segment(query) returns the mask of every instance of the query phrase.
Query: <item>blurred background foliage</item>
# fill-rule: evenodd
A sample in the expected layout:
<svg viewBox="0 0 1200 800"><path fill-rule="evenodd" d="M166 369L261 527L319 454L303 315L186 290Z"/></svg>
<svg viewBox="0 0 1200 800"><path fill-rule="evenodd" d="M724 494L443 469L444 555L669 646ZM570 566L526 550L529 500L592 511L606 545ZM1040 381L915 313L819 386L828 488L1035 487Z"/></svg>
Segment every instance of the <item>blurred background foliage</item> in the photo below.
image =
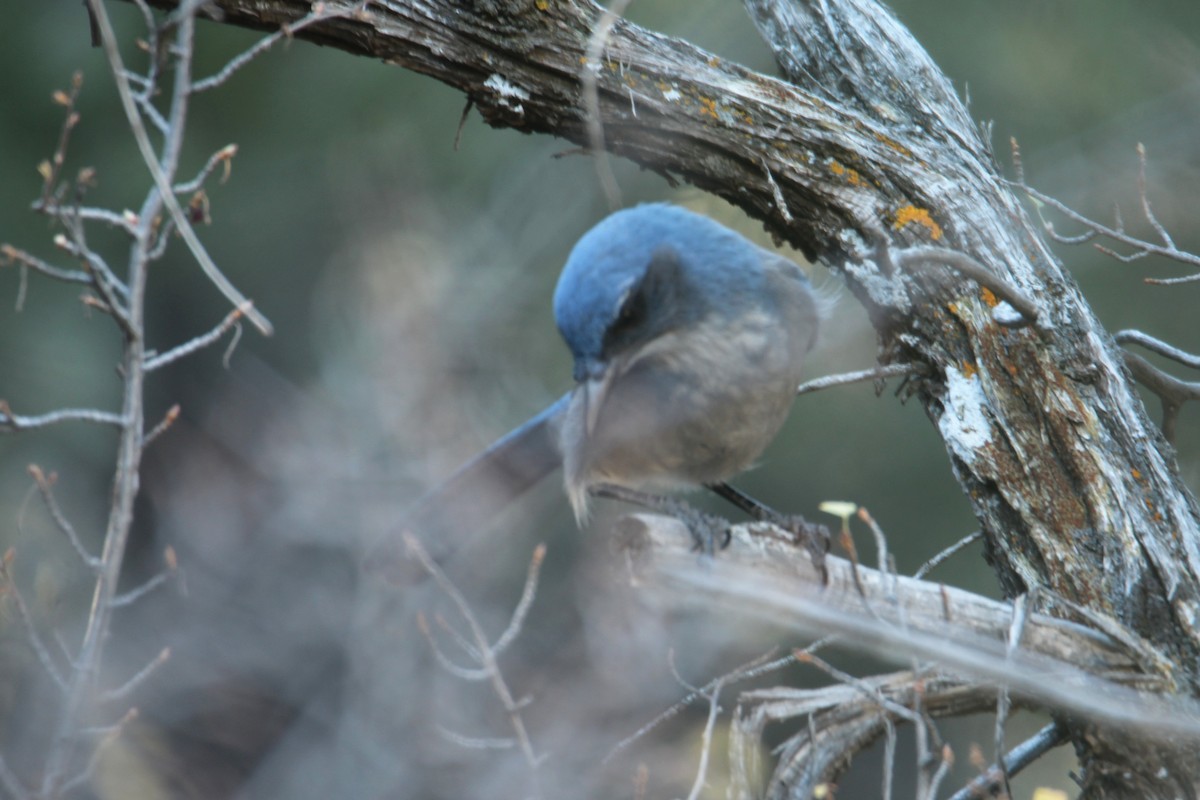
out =
<svg viewBox="0 0 1200 800"><path fill-rule="evenodd" d="M412 602L364 584L356 568L361 544L393 523L413 497L482 446L568 389L570 368L549 312L552 286L571 243L606 211L591 165L562 141L488 129L473 114L452 148L464 98L439 84L385 65L297 41L278 48L193 104L182 176L231 141L240 147L228 182L209 181L212 223L200 232L217 263L277 326L271 339L247 330L226 369L218 346L154 374L147 417L180 403L183 418L149 453L127 574L130 585L156 571L166 544L179 551L183 579L117 618L106 676L116 683L168 643L172 662L136 699L142 719L105 757L93 792L107 797L348 796L509 796L526 791L527 772L517 757L457 749L427 723L482 737L506 732L494 697L431 669L424 643L411 635ZM1190 0L1012 0L902 0L891 5L969 101L974 117L994 122L994 146L1006 169L1009 136L1021 140L1029 182L1092 215L1110 219L1114 202L1137 231L1135 143L1148 147L1150 192L1160 218L1183 248L1200 249L1195 223L1200 155L1200 6ZM556 485L546 485L455 565L455 575L492 631L503 625L535 541L550 545L542 590L527 632L505 664L518 694L529 694L533 741L551 752L544 779L555 795L632 797L635 765L648 764L651 798L678 792L691 781L700 716L685 715L601 770L596 760L682 692L668 667L668 647L685 677L697 684L792 636L720 617L659 620L618 602L601 569L609 513L578 534ZM882 525L904 573L975 528L937 436L920 407L858 385L800 398L788 427L741 486L775 507L812 516L823 499L848 499L867 506ZM88 20L79 3L11 3L0 61L0 239L57 261L48 225L28 209L41 184L36 168L54 149L62 114L49 97L81 69L85 79L66 174L88 165L99 170L90 204L136 209L148 185L100 52L88 46ZM0 549L16 548L15 573L43 625L76 642L91 583L29 491L28 463L59 473L57 497L85 539L98 550L111 477L115 436L108 430L76 424L0 439ZM119 339L111 321L80 306L78 289L32 276L20 311L16 269L0 268L0 394L19 414L82 406L117 408ZM1137 327L1192 351L1200 350L1195 287L1145 287L1143 277L1180 275L1180 267L1148 261L1122 265L1091 248L1057 248L1109 330ZM0 613L0 747L18 767L42 747L53 696L25 646L9 604ZM771 74L774 66L739 4L719 0L638 0L629 17ZM212 327L229 309L177 244L151 275L149 327L153 346L164 349ZM808 374L864 369L874 361L874 336L850 294L844 293ZM761 226L719 201L619 162L618 176L627 202L670 198L762 238ZM198 31L197 75L209 74L258 38L251 32L203 22ZM995 595L995 580L975 547L941 574L947 582ZM1200 478L1200 415L1189 407L1180 418L1179 463L1190 486ZM945 727L960 756L956 778L970 777L966 743L991 741L990 720ZM880 764L867 758L847 775L839 797L875 796ZM1064 757L1016 783L1020 798L1039 785L1067 786ZM118 267L125 256L121 235L95 227L90 242ZM114 2L111 11L126 42L139 33L135 8ZM1041 722L1016 718L1009 742ZM837 280L814 267L814 280L836 292ZM847 655L846 666L878 667Z"/></svg>

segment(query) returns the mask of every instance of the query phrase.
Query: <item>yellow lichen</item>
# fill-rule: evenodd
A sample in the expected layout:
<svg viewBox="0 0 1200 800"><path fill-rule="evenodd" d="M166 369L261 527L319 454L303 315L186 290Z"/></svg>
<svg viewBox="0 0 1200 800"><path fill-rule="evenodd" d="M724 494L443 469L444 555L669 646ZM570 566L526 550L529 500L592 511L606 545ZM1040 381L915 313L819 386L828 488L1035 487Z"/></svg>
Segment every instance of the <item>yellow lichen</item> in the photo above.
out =
<svg viewBox="0 0 1200 800"><path fill-rule="evenodd" d="M899 230L911 223L917 223L927 228L932 239L936 241L942 237L942 229L932 218L928 210L907 204L896 212L893 230Z"/></svg>
<svg viewBox="0 0 1200 800"><path fill-rule="evenodd" d="M707 115L713 117L714 119L718 118L716 107L716 100L710 98L702 97L699 100L701 106L700 113L703 115Z"/></svg>
<svg viewBox="0 0 1200 800"><path fill-rule="evenodd" d="M862 179L859 173L855 169L847 167L836 160L830 161L830 169L836 175L845 177L851 185L857 186L862 184Z"/></svg>

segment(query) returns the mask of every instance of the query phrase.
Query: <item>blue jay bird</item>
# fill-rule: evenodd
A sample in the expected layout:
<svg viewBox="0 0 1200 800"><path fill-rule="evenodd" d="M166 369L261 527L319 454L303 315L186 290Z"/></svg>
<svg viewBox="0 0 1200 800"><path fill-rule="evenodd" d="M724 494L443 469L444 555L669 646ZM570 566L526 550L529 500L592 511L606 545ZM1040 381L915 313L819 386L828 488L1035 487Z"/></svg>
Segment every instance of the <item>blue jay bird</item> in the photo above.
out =
<svg viewBox="0 0 1200 800"><path fill-rule="evenodd" d="M574 388L534 418L501 439L419 500L402 525L420 536L435 560L450 555L455 533L481 526L498 510L561 465L566 493L579 523L587 518L590 498L594 493L636 501L654 492L708 486L760 519L768 511L724 482L752 465L776 435L791 408L805 358L816 338L822 311L819 297L799 267L712 220L671 204L646 204L616 212L587 232L573 248L558 282L552 303L557 326L574 359ZM372 560L388 559L387 552L376 551Z"/></svg>

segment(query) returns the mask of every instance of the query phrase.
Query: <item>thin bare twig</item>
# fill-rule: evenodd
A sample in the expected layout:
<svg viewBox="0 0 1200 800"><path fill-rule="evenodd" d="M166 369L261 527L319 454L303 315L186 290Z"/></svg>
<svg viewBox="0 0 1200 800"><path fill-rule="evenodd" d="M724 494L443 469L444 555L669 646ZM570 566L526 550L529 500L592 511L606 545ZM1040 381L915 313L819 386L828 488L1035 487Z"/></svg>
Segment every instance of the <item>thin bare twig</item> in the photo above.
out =
<svg viewBox="0 0 1200 800"><path fill-rule="evenodd" d="M31 464L27 469L33 479L46 507L57 527L65 534L76 553L82 562L93 571L98 570L101 565L99 559L89 553L80 539L74 527L66 517L58 503L53 491L54 475L47 476L42 469L35 464Z"/></svg>
<svg viewBox="0 0 1200 800"><path fill-rule="evenodd" d="M228 178L231 170L232 159L237 155L238 149L237 144L229 144L214 153L195 177L190 181L175 186L176 193L185 194L197 191L201 188L211 174L219 165L224 167L221 183L225 182Z"/></svg>
<svg viewBox="0 0 1200 800"><path fill-rule="evenodd" d="M92 409L62 409L39 415L15 415L4 401L0 401L0 431L5 433L30 430L69 421L79 421L119 427L123 427L126 421L120 414Z"/></svg>
<svg viewBox="0 0 1200 800"><path fill-rule="evenodd" d="M920 691L913 692L913 699L918 708L910 709L886 697L874 686L834 667L816 655L808 654L802 658L798 657L798 662L811 664L839 682L848 686L861 693L875 703L884 714L883 721L889 744L890 758L894 761L895 749L895 729L889 715L906 721L914 726L917 746L916 796L923 798L931 796L930 782L925 767L928 760L927 727L924 715L919 709ZM892 789L891 777L893 769L890 763L885 769L883 788L885 798L890 796ZM921 672L915 668L912 673L915 678L920 678Z"/></svg>
<svg viewBox="0 0 1200 800"><path fill-rule="evenodd" d="M479 737L469 736L452 731L439 724L436 729L438 733L449 741L466 749L493 750L511 749L517 746L516 739L497 737Z"/></svg>
<svg viewBox="0 0 1200 800"><path fill-rule="evenodd" d="M144 683L159 669L168 662L171 656L171 651L170 647L164 647L150 662L120 686L103 693L100 697L100 702L109 703L128 699L138 687Z"/></svg>
<svg viewBox="0 0 1200 800"><path fill-rule="evenodd" d="M774 650L746 664L716 678L704 686L690 690L688 694L658 714L654 718L614 745L610 750L601 763L606 764L618 754L662 724L676 716L716 686L718 682L730 683L734 681L747 680L796 664L796 657L793 652L779 658L771 659ZM826 637L800 652L813 652L833 641L835 637Z"/></svg>
<svg viewBox="0 0 1200 800"><path fill-rule="evenodd" d="M91 285L93 281L91 275L81 270L73 270L56 267L41 259L25 251L4 243L0 248L0 264L9 263L15 263L47 277L64 282Z"/></svg>
<svg viewBox="0 0 1200 800"><path fill-rule="evenodd" d="M122 230L131 235L136 233L136 221L131 219L128 215L103 208L75 205L60 205L56 201L44 206L39 206L38 210L45 214L54 218L60 218L70 215L86 222L99 222Z"/></svg>
<svg viewBox="0 0 1200 800"><path fill-rule="evenodd" d="M535 751L520 711L522 704L517 702L509 688L496 660L494 652L482 628L465 598L424 549L416 537L406 532L403 537L406 546L412 555L452 602L467 625L479 654L480 664L490 677L494 691L508 714L515 737L530 769L536 796L541 796L539 769L542 759Z"/></svg>
<svg viewBox="0 0 1200 800"><path fill-rule="evenodd" d="M469 641L465 636L461 634L452 626L448 622L445 618L438 614L435 619L440 629L445 633L451 637L460 648L468 657L477 662L482 661L483 655L477 646Z"/></svg>
<svg viewBox="0 0 1200 800"><path fill-rule="evenodd" d="M523 628L525 620L536 596L540 567L544 561L546 550L545 544L539 544L535 549L528 568L526 579L521 597L504 632L495 641L492 646L493 652L499 656L517 637Z"/></svg>
<svg viewBox="0 0 1200 800"><path fill-rule="evenodd" d="M884 766L882 780L882 794L883 800L891 800L892 796L895 767L895 761L897 738L895 725L889 716L883 715L885 738Z"/></svg>
<svg viewBox="0 0 1200 800"><path fill-rule="evenodd" d="M1009 775L1004 766L1003 754L1005 750L1005 729L1009 712L1011 708L1011 699L1008 686L1001 683L997 692L997 707L994 725L994 747L997 764L1000 769L999 783L1007 796L1013 796L1009 782ZM1008 633L1005 654L1006 662L1010 662L1014 653L1018 650L1028 616L1030 593L1022 593L1012 601L1012 618Z"/></svg>
<svg viewBox="0 0 1200 800"><path fill-rule="evenodd" d="M67 687L66 680L53 660L38 631L29 608L9 569L14 557L14 551L10 548L0 560L0 577L7 586L3 592L12 596L17 607L18 614L30 645L42 667L60 689L65 691Z"/></svg>
<svg viewBox="0 0 1200 800"><path fill-rule="evenodd" d="M1138 330L1128 329L1117 332L1114 337L1119 344L1137 344L1157 354L1175 361L1185 366L1195 369L1200 369L1200 357L1177 348Z"/></svg>
<svg viewBox="0 0 1200 800"><path fill-rule="evenodd" d="M165 170L156 156L136 106L110 19L101 0L88 0L100 32L105 53L111 65L120 98L137 146L158 190L162 204L166 207L178 230L207 277L235 307L241 307L250 302L224 275L212 260L187 219L175 196L166 172L173 173L176 163L174 158L163 157L169 168ZM189 69L177 69L177 80L186 82L183 88L176 88L176 108L183 108L191 89ZM246 314L263 335L271 335L273 328L269 321L252 306ZM183 66L190 58L191 44L188 40L184 50L177 54L177 64ZM198 3L185 3L183 18L190 20ZM170 130L182 132L182 119L170 120ZM181 23L180 27L191 29L190 23L186 25Z"/></svg>
<svg viewBox="0 0 1200 800"><path fill-rule="evenodd" d="M142 445L143 449L147 447L160 436L168 430L179 418L181 411L181 407L177 404L171 406L163 417L142 439Z"/></svg>
<svg viewBox="0 0 1200 800"><path fill-rule="evenodd" d="M146 595L162 586L173 576L171 570L165 570L157 573L139 586L122 594L114 596L110 601L110 608L115 609L126 607L133 604Z"/></svg>
<svg viewBox="0 0 1200 800"><path fill-rule="evenodd" d="M982 531L976 531L944 549L924 563L912 576L917 579L922 578L933 569L961 550L983 537Z"/></svg>
<svg viewBox="0 0 1200 800"><path fill-rule="evenodd" d="M340 8L331 8L331 4L324 2L315 2L310 13L295 22L282 26L280 30L262 38L252 46L230 60L215 74L192 84L191 92L199 93L219 87L231 78L236 72L267 51L282 39L286 38L290 40L295 33L316 22L332 18L348 16L358 13L366 7L368 0L363 0L346 9Z"/></svg>
<svg viewBox="0 0 1200 800"><path fill-rule="evenodd" d="M786 223L791 224L794 220L781 189L775 180L765 157L760 157L760 161L764 170L768 184L771 188L773 201L782 218Z"/></svg>
<svg viewBox="0 0 1200 800"><path fill-rule="evenodd" d="M1053 222L1042 218L1043 229L1053 240L1068 244L1080 244L1100 236L1131 249L1132 253L1120 253L1098 243L1092 244L1100 251L1123 262L1129 262L1154 255L1200 270L1200 255L1180 250L1155 215L1149 201L1145 175L1146 165L1146 149L1139 143L1137 150L1139 161L1137 188L1143 216L1160 239L1158 243L1127 233L1118 208L1113 226L1106 225L1081 214L1060 201L1029 186L1022 177L1011 185L1024 192L1034 201L1040 218L1042 206L1047 206L1083 228L1085 232L1075 237L1064 236L1056 232ZM1145 282L1158 285L1173 285L1200 280L1200 272L1186 276L1174 278L1146 278Z"/></svg>
<svg viewBox="0 0 1200 800"><path fill-rule="evenodd" d="M974 280L1006 302L1022 316L1026 324L1031 324L1040 331L1049 327L1049 322L1040 312L1037 304L1014 285L965 253L947 248L918 246L891 251L892 262L901 267L911 267L926 263L934 263L949 267Z"/></svg>
<svg viewBox="0 0 1200 800"><path fill-rule="evenodd" d="M164 353L149 357L145 362L145 368L147 372L153 371L169 364L216 342L227 332L236 326L239 321L250 312L252 304L248 300L244 305L234 309L217 325L209 331L194 338Z"/></svg>
<svg viewBox="0 0 1200 800"><path fill-rule="evenodd" d="M100 560L85 629L45 761L40 791L43 796L56 797L89 778L104 743L93 746L84 771L70 777L80 752L79 727L95 697L94 689L113 614L113 606L138 496L144 420L145 360L145 313L148 264L147 253L164 206L171 210L181 230L189 232L170 186L177 171L188 102L196 2L184 2L177 20L172 54L175 59L175 80L161 162L155 156L132 95L113 29L103 0L86 0L94 20L134 138L154 180L137 216L137 232L129 252L127 280L127 307L121 320L124 337L121 367L123 400L121 415L124 421L117 446L111 501ZM81 249L86 247L80 222L69 217L64 220ZM97 291L105 292L105 280L97 280ZM197 245L192 252L204 253Z"/></svg>
<svg viewBox="0 0 1200 800"><path fill-rule="evenodd" d="M81 119L75 109L75 104L82 86L83 73L77 70L72 77L70 91L56 91L53 96L54 100L65 107L66 113L55 150L50 160L40 165L39 169L43 177L43 192L37 205L46 205L50 203L56 191L62 169L65 163L65 156L71 132Z"/></svg>
<svg viewBox="0 0 1200 800"><path fill-rule="evenodd" d="M1003 758L1003 764L994 765L954 794L948 800L974 800L978 798L990 796L1000 785L1000 777L1003 773L1014 777L1050 750L1066 742L1068 735L1067 729L1056 722L1051 722L1027 740L1014 748Z"/></svg>
<svg viewBox="0 0 1200 800"><path fill-rule="evenodd" d="M1188 382L1180 380L1161 370L1142 357L1124 350L1123 357L1126 365L1135 379L1160 398L1163 419L1161 428L1164 437L1169 442L1174 442L1176 424L1179 410L1186 402L1200 400L1200 382Z"/></svg>
<svg viewBox="0 0 1200 800"><path fill-rule="evenodd" d="M598 79L603 68L602 57L612 27L625 11L632 0L613 0L596 25L589 39L585 59L580 71L580 78L585 106L588 138L588 151L593 158L598 179L611 210L617 210L622 206L621 194L605 144L598 92Z"/></svg>
<svg viewBox="0 0 1200 800"><path fill-rule="evenodd" d="M943 745L939 766L930 782L929 791L927 796L927 800L936 800L938 791L942 782L945 780L954 764L953 749L947 744Z"/></svg>
<svg viewBox="0 0 1200 800"><path fill-rule="evenodd" d="M891 377L905 376L917 373L924 369L920 365L909 363L883 365L870 369L825 376L808 381L800 385L797 389L797 396L838 386L870 381L878 381Z"/></svg>
<svg viewBox="0 0 1200 800"><path fill-rule="evenodd" d="M490 677L489 672L484 668L473 668L461 666L453 661L442 649L433 636L427 620L423 614L417 614L418 629L426 639L430 646L432 654L441 667L454 676L466 681L473 682L481 681Z"/></svg>
<svg viewBox="0 0 1200 800"><path fill-rule="evenodd" d="M54 238L54 244L61 249L81 259L85 268L85 272L89 277L89 284L99 296L106 313L112 316L126 336L136 336L125 301L128 297L128 290L102 259L88 247L84 228L80 220L68 214L59 218L71 236L60 234Z"/></svg>
<svg viewBox="0 0 1200 800"><path fill-rule="evenodd" d="M117 739L124 731L126 727L138 717L139 713L136 708L130 708L115 725L109 727L102 732L103 738L94 748L84 769L77 775L66 782L61 789L62 794L67 794L91 781L106 746Z"/></svg>
<svg viewBox="0 0 1200 800"><path fill-rule="evenodd" d="M1139 163L1137 185L1143 216L1152 227L1166 246L1171 249L1177 249L1172 238L1157 218L1153 211L1148 196L1146 175L1147 159L1147 153L1144 143L1139 142L1136 147Z"/></svg>
<svg viewBox="0 0 1200 800"><path fill-rule="evenodd" d="M720 710L719 701L719 696L723 683L719 679L709 695L709 712L702 735L700 760L697 769L697 773L691 790L688 796L688 800L698 800L707 780L707 772L711 749L712 737L716 720Z"/></svg>

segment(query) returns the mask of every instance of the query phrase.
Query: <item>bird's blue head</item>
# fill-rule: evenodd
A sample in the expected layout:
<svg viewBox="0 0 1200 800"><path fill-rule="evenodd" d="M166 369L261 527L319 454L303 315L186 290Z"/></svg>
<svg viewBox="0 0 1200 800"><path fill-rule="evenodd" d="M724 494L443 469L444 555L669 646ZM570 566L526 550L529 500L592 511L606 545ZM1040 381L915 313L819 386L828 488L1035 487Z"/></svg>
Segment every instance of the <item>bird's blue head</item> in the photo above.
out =
<svg viewBox="0 0 1200 800"><path fill-rule="evenodd" d="M614 356L639 346L668 331L737 304L737 300L758 288L760 250L743 237L703 216L670 204L647 204L615 212L584 234L571 252L557 284L553 304L556 323L575 360L575 380L580 381L596 377Z"/></svg>

